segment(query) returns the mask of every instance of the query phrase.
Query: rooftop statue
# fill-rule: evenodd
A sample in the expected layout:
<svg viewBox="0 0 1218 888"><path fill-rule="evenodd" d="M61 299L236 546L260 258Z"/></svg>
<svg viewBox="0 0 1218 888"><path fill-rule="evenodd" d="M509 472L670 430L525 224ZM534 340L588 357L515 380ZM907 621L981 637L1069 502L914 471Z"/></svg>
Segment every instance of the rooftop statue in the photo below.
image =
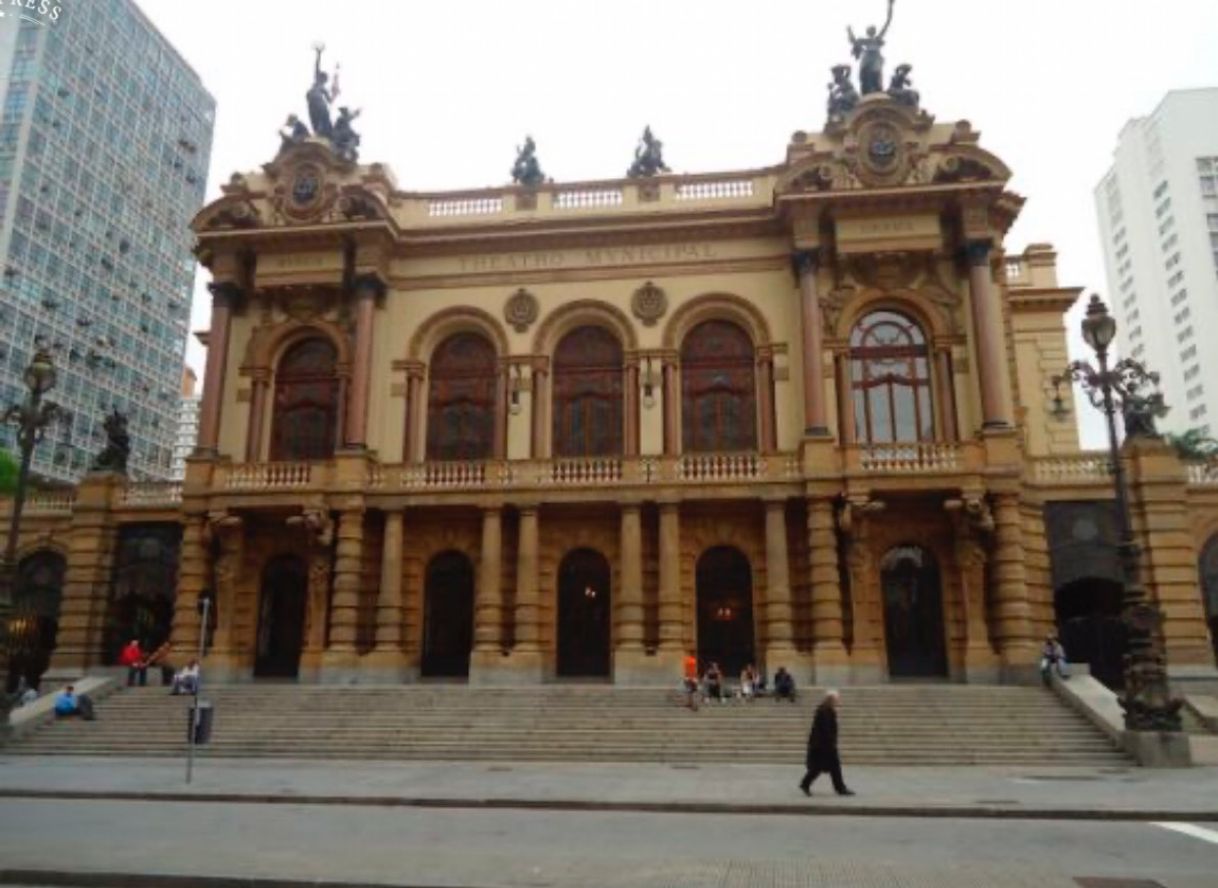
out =
<svg viewBox="0 0 1218 888"><path fill-rule="evenodd" d="M128 421L125 415L114 408L104 421L104 428L107 439L107 445L96 458L93 465L93 471L126 473L130 451L130 440L128 432Z"/></svg>
<svg viewBox="0 0 1218 888"><path fill-rule="evenodd" d="M833 80L829 85L828 113L830 118L848 113L855 108L859 100L859 95L850 78L851 70L850 65L837 65L831 69Z"/></svg>
<svg viewBox="0 0 1218 888"><path fill-rule="evenodd" d="M303 142L310 134L307 126L294 114L290 114L280 131L280 135L282 142L282 147Z"/></svg>
<svg viewBox="0 0 1218 888"><path fill-rule="evenodd" d="M913 66L907 64L901 64L895 69L887 94L900 104L917 109L920 102L920 94L912 88L912 82L909 76Z"/></svg>
<svg viewBox="0 0 1218 888"><path fill-rule="evenodd" d="M892 22L893 14L894 0L888 0L888 9L887 18L883 27L878 33L875 26L868 27L865 37L856 37L851 27L847 28L848 37L852 45L852 52L855 58L860 60L860 81L861 91L864 96L884 91L883 82L883 58L882 51L885 36Z"/></svg>
<svg viewBox="0 0 1218 888"><path fill-rule="evenodd" d="M361 115L361 110L356 109L353 113L347 106L339 107L339 114L333 129L332 142L335 150L342 159L351 163L357 163L359 155L360 135L353 130L352 123Z"/></svg>
<svg viewBox="0 0 1218 888"><path fill-rule="evenodd" d="M517 147L517 157L511 171L512 179L514 183L531 188L539 186L546 180L536 157L536 145L531 136L526 136L523 147Z"/></svg>
<svg viewBox="0 0 1218 888"><path fill-rule="evenodd" d="M640 178L654 176L662 172L670 172L663 159L662 150L662 142L655 138L649 126L646 126L640 142L635 151L634 161L627 171L627 178Z"/></svg>
<svg viewBox="0 0 1218 888"><path fill-rule="evenodd" d="M321 59L326 45L320 43L315 45L316 58L313 84L306 95L310 120L315 135L331 139L333 132L330 111L330 106L338 94L337 72L333 88L328 88L329 75L321 69Z"/></svg>

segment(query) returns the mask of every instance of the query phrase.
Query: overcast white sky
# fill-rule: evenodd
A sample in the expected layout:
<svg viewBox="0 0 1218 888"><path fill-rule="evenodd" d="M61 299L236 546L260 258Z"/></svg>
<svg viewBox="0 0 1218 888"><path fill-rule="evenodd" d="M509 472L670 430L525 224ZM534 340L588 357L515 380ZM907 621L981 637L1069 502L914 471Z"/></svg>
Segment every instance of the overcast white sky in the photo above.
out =
<svg viewBox="0 0 1218 888"><path fill-rule="evenodd" d="M545 172L559 181L623 175L645 123L664 141L666 160L678 173L757 167L780 162L791 132L822 127L829 66L850 60L844 28L883 23L884 0L443 0L188 0L136 0L200 75L219 103L208 199L233 172L250 170L273 158L277 129L289 111L304 115L315 41L327 44L327 68L341 62L342 103L362 108L363 160L387 162L404 189L427 190L504 184L519 141L531 132ZM1030 199L1007 245L1013 249L1045 240L1058 247L1061 282L1104 292L1106 285L1090 191L1107 168L1120 128L1132 117L1149 115L1167 90L1218 85L1218 2L1207 0L899 0L885 55L889 66L908 61L925 107L940 120L968 119L982 132L982 143L1015 169L1014 189ZM195 299L193 329L207 327L210 308L202 286ZM203 350L192 338L187 359L202 375ZM1087 422L1086 443L1099 443L1096 425Z"/></svg>

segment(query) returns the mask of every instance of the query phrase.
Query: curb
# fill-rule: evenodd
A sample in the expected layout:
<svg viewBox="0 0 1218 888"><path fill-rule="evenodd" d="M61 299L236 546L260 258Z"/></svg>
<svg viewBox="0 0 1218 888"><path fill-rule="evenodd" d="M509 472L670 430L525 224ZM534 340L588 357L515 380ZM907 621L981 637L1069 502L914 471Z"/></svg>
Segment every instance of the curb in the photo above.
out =
<svg viewBox="0 0 1218 888"><path fill-rule="evenodd" d="M74 872L57 870L0 869L0 885L26 885L53 888L440 888L416 883L367 883L252 877L187 876L178 874L147 874L100 872Z"/></svg>
<svg viewBox="0 0 1218 888"><path fill-rule="evenodd" d="M1134 810L1018 807L1007 805L944 805L940 806L831 804L757 804L722 802L612 802L562 799L558 800L368 796L291 795L247 793L166 791L162 792L132 791L92 792L64 790L0 789L0 799L145 802L150 803L200 803L448 809L744 815L875 817L933 819L971 819L1134 822L1167 821L1218 822L1218 810L1204 811L1153 809Z"/></svg>

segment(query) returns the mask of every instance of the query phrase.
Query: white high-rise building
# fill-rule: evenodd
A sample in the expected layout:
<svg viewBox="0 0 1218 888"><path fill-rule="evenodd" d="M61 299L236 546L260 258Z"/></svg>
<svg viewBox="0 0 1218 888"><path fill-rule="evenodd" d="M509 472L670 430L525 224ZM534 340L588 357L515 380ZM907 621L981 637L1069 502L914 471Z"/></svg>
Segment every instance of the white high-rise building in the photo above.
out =
<svg viewBox="0 0 1218 888"><path fill-rule="evenodd" d="M177 436L175 444L171 469L171 478L178 481L185 479L185 466L186 460L194 450L198 436L201 396L197 391L197 375L188 365L183 372L180 402L177 425Z"/></svg>
<svg viewBox="0 0 1218 888"><path fill-rule="evenodd" d="M1111 309L1118 320L1120 354L1140 360L1161 374L1163 390L1171 411L1159 429L1177 433L1196 428L1218 437L1218 254L1218 88L1170 91L1150 116L1131 120L1121 131L1113 165L1094 191L1106 264Z"/></svg>

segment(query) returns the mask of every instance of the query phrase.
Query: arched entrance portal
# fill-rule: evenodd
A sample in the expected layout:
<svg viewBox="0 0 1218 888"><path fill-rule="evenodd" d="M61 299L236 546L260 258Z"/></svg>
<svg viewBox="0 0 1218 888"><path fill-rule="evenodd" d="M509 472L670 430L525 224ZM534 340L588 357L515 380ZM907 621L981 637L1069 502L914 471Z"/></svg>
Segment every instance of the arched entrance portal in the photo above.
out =
<svg viewBox="0 0 1218 888"><path fill-rule="evenodd" d="M295 678L298 674L303 638L308 590L307 564L298 556L284 555L272 560L263 570L254 676L259 677Z"/></svg>
<svg viewBox="0 0 1218 888"><path fill-rule="evenodd" d="M746 665L755 662L755 641L752 596L752 570L747 557L735 547L721 546L707 550L698 560L696 574L698 653L699 665L702 670L712 662L717 662L726 676L737 676Z"/></svg>
<svg viewBox="0 0 1218 888"><path fill-rule="evenodd" d="M608 677L610 673L611 570L608 560L598 552L590 549L577 549L567 554L560 566L558 574L558 630L557 675L573 677Z"/></svg>
<svg viewBox="0 0 1218 888"><path fill-rule="evenodd" d="M881 561L881 578L884 607L886 644L890 678L946 677L947 663L939 566L931 552L918 546L906 545L892 548Z"/></svg>
<svg viewBox="0 0 1218 888"><path fill-rule="evenodd" d="M473 639L473 621L475 585L474 565L465 554L453 550L436 555L428 564L425 581L424 630L421 672L424 677L468 677Z"/></svg>
<svg viewBox="0 0 1218 888"><path fill-rule="evenodd" d="M1127 651L1127 633L1122 618L1122 588L1120 583L1105 578L1081 578L1061 587L1055 593L1055 607L1059 637L1069 662L1088 663L1092 676L1115 691L1124 685L1124 657Z"/></svg>
<svg viewBox="0 0 1218 888"><path fill-rule="evenodd" d="M37 687L41 677L48 667L56 641L66 563L63 555L52 551L39 551L21 560L17 568L12 611L7 627L9 644L8 692L15 691L21 677L31 686Z"/></svg>

